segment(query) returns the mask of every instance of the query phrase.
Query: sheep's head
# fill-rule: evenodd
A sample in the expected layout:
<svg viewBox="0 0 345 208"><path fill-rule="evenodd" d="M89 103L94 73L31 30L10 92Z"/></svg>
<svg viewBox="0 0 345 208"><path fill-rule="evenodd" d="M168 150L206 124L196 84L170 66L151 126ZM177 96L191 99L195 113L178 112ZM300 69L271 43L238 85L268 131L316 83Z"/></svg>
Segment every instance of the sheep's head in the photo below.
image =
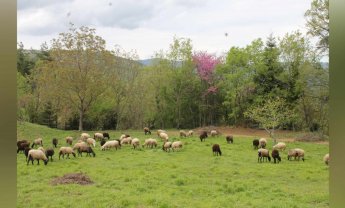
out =
<svg viewBox="0 0 345 208"><path fill-rule="evenodd" d="M73 151L72 154L75 158L76 156L76 155Z"/></svg>
<svg viewBox="0 0 345 208"><path fill-rule="evenodd" d="M268 157L268 161L270 162L271 161L271 157L269 155Z"/></svg>
<svg viewBox="0 0 345 208"><path fill-rule="evenodd" d="M47 158L45 161L44 159L44 164L47 165L49 160Z"/></svg>
<svg viewBox="0 0 345 208"><path fill-rule="evenodd" d="M281 158L282 157L278 156L278 161L281 162Z"/></svg>

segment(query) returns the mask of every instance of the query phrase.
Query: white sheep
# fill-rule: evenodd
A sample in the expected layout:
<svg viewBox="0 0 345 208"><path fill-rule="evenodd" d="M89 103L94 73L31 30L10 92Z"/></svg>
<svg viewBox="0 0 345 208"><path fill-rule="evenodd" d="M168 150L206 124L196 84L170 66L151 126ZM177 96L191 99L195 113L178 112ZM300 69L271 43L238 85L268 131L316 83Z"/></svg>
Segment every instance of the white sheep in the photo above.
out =
<svg viewBox="0 0 345 208"><path fill-rule="evenodd" d="M211 130L210 134L212 137L217 136L218 136L218 132L215 130Z"/></svg>
<svg viewBox="0 0 345 208"><path fill-rule="evenodd" d="M269 151L266 149L261 148L259 149L258 150L258 162L262 162L263 159L264 161L265 157L267 162L267 158L270 163L271 159L271 156L270 158Z"/></svg>
<svg viewBox="0 0 345 208"><path fill-rule="evenodd" d="M288 159L289 161L291 157L294 157L295 161L297 157L299 161L301 157L303 162L304 160L304 154L305 154L304 150L303 150L299 148L294 148L296 149L290 149L288 152Z"/></svg>
<svg viewBox="0 0 345 208"><path fill-rule="evenodd" d="M276 150L284 151L286 148L286 144L283 142L278 142L277 144L273 146L273 149L278 149Z"/></svg>
<svg viewBox="0 0 345 208"><path fill-rule="evenodd" d="M34 162L34 160L37 160L37 165L39 165L39 160L43 160L45 165L47 165L48 161L48 159L45 154L44 151L32 149L28 152L28 157L27 164L28 166L30 159L32 162L32 166Z"/></svg>
<svg viewBox="0 0 345 208"><path fill-rule="evenodd" d="M107 141L101 148L101 150L107 150L105 149L115 148L117 150L119 148L121 148L121 145L119 141L115 140L110 140L112 141Z"/></svg>
<svg viewBox="0 0 345 208"><path fill-rule="evenodd" d="M73 139L73 137L69 136L65 138L67 144L72 145Z"/></svg>
<svg viewBox="0 0 345 208"><path fill-rule="evenodd" d="M43 139L42 138L38 138L34 140L31 147L32 148L37 145L39 145L43 146Z"/></svg>
<svg viewBox="0 0 345 208"><path fill-rule="evenodd" d="M172 145L172 142L165 142L163 145L162 149L167 152L168 149L169 151L169 153Z"/></svg>
<svg viewBox="0 0 345 208"><path fill-rule="evenodd" d="M130 137L130 136L126 134L122 134L119 139L121 142L122 140L123 139L129 137Z"/></svg>
<svg viewBox="0 0 345 208"><path fill-rule="evenodd" d="M171 147L173 151L176 150L181 149L183 145L181 141L176 141L172 143L171 146Z"/></svg>
<svg viewBox="0 0 345 208"><path fill-rule="evenodd" d="M132 138L130 137L126 137L121 140L121 145L126 144L131 144Z"/></svg>
<svg viewBox="0 0 345 208"><path fill-rule="evenodd" d="M180 132L180 137L186 137L187 135L187 134L184 130L180 130L179 134Z"/></svg>
<svg viewBox="0 0 345 208"><path fill-rule="evenodd" d="M137 138L133 138L131 142L132 145L135 150L137 147L140 147L140 140Z"/></svg>
<svg viewBox="0 0 345 208"><path fill-rule="evenodd" d="M100 140L104 138L103 133L95 133L94 136L95 141L96 140Z"/></svg>
<svg viewBox="0 0 345 208"><path fill-rule="evenodd" d="M74 151L71 147L61 147L59 151L59 161L60 159L61 154L62 155L64 160L64 155L67 154L67 158L69 158L69 154L72 154L75 158L76 156L76 155Z"/></svg>
<svg viewBox="0 0 345 208"><path fill-rule="evenodd" d="M164 130L159 129L158 131L157 129L157 135L159 138L160 133L166 133L166 131Z"/></svg>
<svg viewBox="0 0 345 208"><path fill-rule="evenodd" d="M88 143L86 144L93 145L95 147L96 146L96 142L95 139L91 138L88 138L86 142Z"/></svg>
<svg viewBox="0 0 345 208"><path fill-rule="evenodd" d="M163 142L167 142L169 139L168 134L163 132L159 134L159 136Z"/></svg>
<svg viewBox="0 0 345 208"><path fill-rule="evenodd" d="M187 136L193 136L194 132L195 131L192 130L188 131Z"/></svg>
<svg viewBox="0 0 345 208"><path fill-rule="evenodd" d="M265 148L267 144L267 140L264 138L260 138L259 141L259 147L261 148Z"/></svg>
<svg viewBox="0 0 345 208"><path fill-rule="evenodd" d="M86 143L82 141L83 142L79 142L74 145L73 150L77 150L81 147L88 147L87 143Z"/></svg>
<svg viewBox="0 0 345 208"><path fill-rule="evenodd" d="M87 133L82 133L80 139L82 139L84 141L88 140L86 139L92 137Z"/></svg>
<svg viewBox="0 0 345 208"><path fill-rule="evenodd" d="M330 158L329 153L327 154L323 157L323 160L327 166L329 164Z"/></svg>
<svg viewBox="0 0 345 208"><path fill-rule="evenodd" d="M142 146L145 147L143 146L154 148L152 147L157 147L157 140L152 138L149 138L148 140L147 138Z"/></svg>

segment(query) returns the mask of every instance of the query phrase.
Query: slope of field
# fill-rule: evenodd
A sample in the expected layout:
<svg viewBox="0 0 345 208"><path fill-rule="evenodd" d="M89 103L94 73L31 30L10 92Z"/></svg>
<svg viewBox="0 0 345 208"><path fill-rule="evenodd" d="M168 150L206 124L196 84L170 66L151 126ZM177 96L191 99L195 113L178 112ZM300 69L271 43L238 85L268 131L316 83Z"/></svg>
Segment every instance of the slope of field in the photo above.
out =
<svg viewBox="0 0 345 208"><path fill-rule="evenodd" d="M304 208L329 207L329 176L328 167L323 163L322 158L328 151L328 145L311 143L291 142L287 144L288 148L300 147L306 151L305 162L287 161L286 156L286 151L281 154L283 161L279 164L257 162L257 151L252 149L252 137L234 136L234 144L226 144L224 137L208 138L202 143L196 134L194 137L181 139L171 135L171 140L181 140L184 144L182 151L166 153L160 149L163 142L159 141L159 148L134 150L130 146L125 146L118 150L101 151L98 143L95 149L96 157L79 157L59 160L57 155L58 149L55 149L54 161L45 166L41 163L37 165L26 164L25 157L21 152L17 156L17 207L110 207L233 207L240 208L249 207ZM51 140L54 136L59 139L59 146L65 146L64 137L70 135L76 137L80 133L76 131L62 131L27 123L17 124L18 138L32 140L40 135L44 141L44 147L51 147ZM93 183L88 185L52 185L53 180L68 173L82 173L90 177ZM211 146L215 143L221 144L222 156L218 157L212 155ZM126 131L133 137L138 137L142 143L147 136L141 131ZM118 138L122 132L116 131L109 131L111 138ZM269 140L269 145L270 150L273 143ZM158 138L154 133L151 137Z"/></svg>

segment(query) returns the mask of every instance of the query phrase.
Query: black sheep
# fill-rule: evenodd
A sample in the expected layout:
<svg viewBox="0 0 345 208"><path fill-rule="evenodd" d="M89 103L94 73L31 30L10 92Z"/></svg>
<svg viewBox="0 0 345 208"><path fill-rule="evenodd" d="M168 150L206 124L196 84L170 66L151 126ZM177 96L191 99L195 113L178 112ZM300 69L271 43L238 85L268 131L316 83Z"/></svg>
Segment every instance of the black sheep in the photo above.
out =
<svg viewBox="0 0 345 208"><path fill-rule="evenodd" d="M253 145L254 149L258 149L259 145L259 139L254 139L253 141Z"/></svg>
<svg viewBox="0 0 345 208"><path fill-rule="evenodd" d="M203 131L199 137L201 141L201 142L207 138L208 136L206 131Z"/></svg>
<svg viewBox="0 0 345 208"><path fill-rule="evenodd" d="M54 155L54 149L52 148L47 148L45 152L47 158L49 159L49 156L52 162L53 160L52 156Z"/></svg>
<svg viewBox="0 0 345 208"><path fill-rule="evenodd" d="M90 153L91 155L92 153L94 158L96 155L92 148L90 147L85 147L83 146L79 148L78 151L78 156L79 154L82 158L82 152L86 152L88 154L86 155L91 157Z"/></svg>
<svg viewBox="0 0 345 208"><path fill-rule="evenodd" d="M273 160L274 158L274 162L275 164L277 159L279 164L280 161L281 163L281 157L279 155L279 151L276 149L272 150L272 153L271 153Z"/></svg>
<svg viewBox="0 0 345 208"><path fill-rule="evenodd" d="M103 146L106 142L107 141L103 138L100 142L100 145Z"/></svg>
<svg viewBox="0 0 345 208"><path fill-rule="evenodd" d="M145 135L149 134L150 136L151 134L151 132L149 128L147 127L145 127L144 130Z"/></svg>
<svg viewBox="0 0 345 208"><path fill-rule="evenodd" d="M232 135L228 135L227 137L226 135L226 139L227 143L233 143L233 136Z"/></svg>
<svg viewBox="0 0 345 208"><path fill-rule="evenodd" d="M21 151L23 152L25 149L26 148L30 146L30 142L26 140L19 140L21 141L17 141L17 152L18 154L20 150Z"/></svg>
<svg viewBox="0 0 345 208"><path fill-rule="evenodd" d="M103 136L104 138L108 138L109 141L110 137L109 133L105 132L104 131Z"/></svg>
<svg viewBox="0 0 345 208"><path fill-rule="evenodd" d="M28 146L24 149L24 153L26 157L26 162L28 158L28 152L32 149Z"/></svg>
<svg viewBox="0 0 345 208"><path fill-rule="evenodd" d="M212 147L213 155L219 156L218 155L219 153L220 157L222 153L221 152L219 144L214 144Z"/></svg>
<svg viewBox="0 0 345 208"><path fill-rule="evenodd" d="M58 143L58 139L54 138L53 137L52 142L53 146L56 148Z"/></svg>

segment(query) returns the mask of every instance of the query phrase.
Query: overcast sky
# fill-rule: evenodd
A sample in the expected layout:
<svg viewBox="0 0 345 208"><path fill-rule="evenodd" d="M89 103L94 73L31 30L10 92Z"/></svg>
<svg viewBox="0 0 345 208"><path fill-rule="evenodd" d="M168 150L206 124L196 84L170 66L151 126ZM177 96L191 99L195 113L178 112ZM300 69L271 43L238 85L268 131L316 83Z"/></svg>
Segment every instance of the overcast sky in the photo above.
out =
<svg viewBox="0 0 345 208"><path fill-rule="evenodd" d="M77 26L88 26L96 29L96 33L106 40L107 48L112 50L116 44L128 51L134 49L141 59L151 58L155 51L167 50L174 36L191 38L194 50L201 50L220 55L228 50L233 46L245 46L258 37L265 38L271 33L276 36L282 36L286 33L297 30L306 33L304 14L310 7L311 0L206 0L94 0L18 0L17 29L18 36L17 40L23 42L25 48L39 49L41 44L46 41L49 45L51 39L57 37L58 33L67 31L70 21Z"/></svg>

